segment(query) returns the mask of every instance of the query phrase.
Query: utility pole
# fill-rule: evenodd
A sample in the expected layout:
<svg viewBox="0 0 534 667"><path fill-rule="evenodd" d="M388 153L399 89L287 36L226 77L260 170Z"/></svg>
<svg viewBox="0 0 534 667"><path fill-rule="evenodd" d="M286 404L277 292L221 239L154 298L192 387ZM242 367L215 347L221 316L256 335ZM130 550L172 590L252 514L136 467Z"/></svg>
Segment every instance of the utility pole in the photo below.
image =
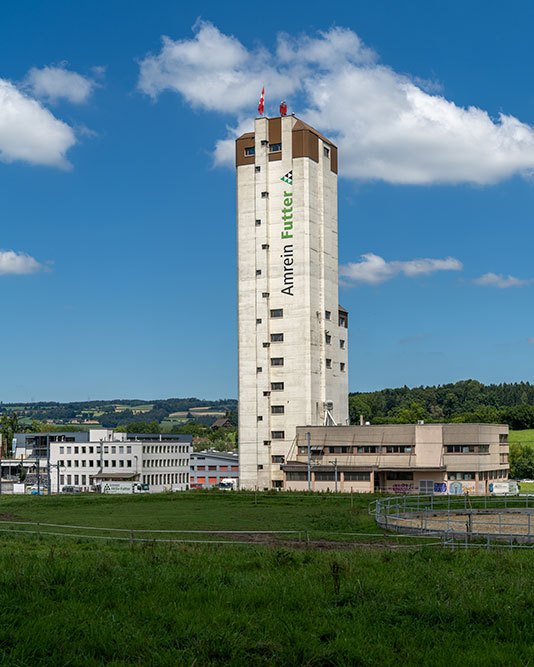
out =
<svg viewBox="0 0 534 667"><path fill-rule="evenodd" d="M308 432L307 434L307 438L308 460L307 466L308 483L308 491L311 491L311 453L310 436L310 432Z"/></svg>
<svg viewBox="0 0 534 667"><path fill-rule="evenodd" d="M46 436L47 444L47 495L51 495L51 484L50 461L50 436L48 435Z"/></svg>
<svg viewBox="0 0 534 667"><path fill-rule="evenodd" d="M335 483L335 491L337 494L338 488L338 474L337 461L337 457L333 460L335 461L330 461L328 462L334 465Z"/></svg>

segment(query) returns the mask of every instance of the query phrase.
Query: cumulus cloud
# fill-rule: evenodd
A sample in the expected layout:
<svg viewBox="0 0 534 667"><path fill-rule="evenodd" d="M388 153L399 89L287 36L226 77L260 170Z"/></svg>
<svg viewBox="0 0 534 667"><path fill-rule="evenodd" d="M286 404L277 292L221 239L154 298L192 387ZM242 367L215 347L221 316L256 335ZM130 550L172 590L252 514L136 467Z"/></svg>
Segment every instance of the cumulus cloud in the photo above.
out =
<svg viewBox="0 0 534 667"><path fill-rule="evenodd" d="M18 252L11 250L0 250L0 275L18 275L35 273L41 271L44 267L39 262L29 255L22 252Z"/></svg>
<svg viewBox="0 0 534 667"><path fill-rule="evenodd" d="M192 107L234 115L238 126L248 119L247 129L252 129L251 116L255 111L261 89L265 85L267 107L275 114L279 99L291 97L289 106L306 120L329 135L340 147L341 173L348 178L405 184L458 183L492 184L518 173L527 173L534 168L534 128L503 112L494 120L485 110L472 106L464 108L436 93L437 87L397 72L379 63L377 55L351 30L338 27L312 35L292 36L280 33L275 51L259 47L249 50L234 36L224 34L210 22L197 22L192 38L176 40L164 37L160 53L147 55L140 63L139 89L154 99L164 91L178 92ZM217 163L234 164L230 148L236 131L231 129L225 143L218 142L215 157Z"/></svg>
<svg viewBox="0 0 534 667"><path fill-rule="evenodd" d="M68 168L70 164L66 157L67 150L75 144L76 140L74 132L70 126L58 119L38 102L19 90L10 82L4 79L0 79L0 160L6 162L21 160L35 164Z"/></svg>
<svg viewBox="0 0 534 667"><path fill-rule="evenodd" d="M36 97L45 99L53 102L63 98L75 104L86 102L96 85L95 81L76 72L68 70L63 66L46 66L42 68L32 68L28 73L25 80L25 85L32 93Z"/></svg>
<svg viewBox="0 0 534 667"><path fill-rule="evenodd" d="M520 287L525 286L533 281L525 279L520 279L510 275L506 276L500 274L490 273L485 274L478 278L473 280L475 284L483 286L489 286L501 288Z"/></svg>
<svg viewBox="0 0 534 667"><path fill-rule="evenodd" d="M436 259L424 258L405 261L394 261L388 262L383 258L372 253L361 255L361 261L340 266L340 275L350 281L372 285L377 285L400 275L412 278L424 275L429 275L438 271L460 271L463 267L462 263L457 259L450 257L443 259Z"/></svg>

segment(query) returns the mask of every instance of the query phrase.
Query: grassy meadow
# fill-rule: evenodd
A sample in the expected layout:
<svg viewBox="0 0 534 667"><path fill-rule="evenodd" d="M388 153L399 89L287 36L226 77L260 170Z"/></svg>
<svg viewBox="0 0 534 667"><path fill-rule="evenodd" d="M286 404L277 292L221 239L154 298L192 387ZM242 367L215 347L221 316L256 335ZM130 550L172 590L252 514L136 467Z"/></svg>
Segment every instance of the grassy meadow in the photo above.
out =
<svg viewBox="0 0 534 667"><path fill-rule="evenodd" d="M105 540L0 533L0 665L41 665L318 665L525 665L534 663L534 645L531 631L534 621L534 563L530 551L435 551L429 548L387 548L371 543L344 549L293 548L283 542L269 546L246 543L236 545L168 544L149 542L112 542ZM345 496L296 494L192 492L172 495L126 496L0 497L0 512L2 519L135 529L307 530L314 535L353 530L379 533L367 513L368 496Z"/></svg>

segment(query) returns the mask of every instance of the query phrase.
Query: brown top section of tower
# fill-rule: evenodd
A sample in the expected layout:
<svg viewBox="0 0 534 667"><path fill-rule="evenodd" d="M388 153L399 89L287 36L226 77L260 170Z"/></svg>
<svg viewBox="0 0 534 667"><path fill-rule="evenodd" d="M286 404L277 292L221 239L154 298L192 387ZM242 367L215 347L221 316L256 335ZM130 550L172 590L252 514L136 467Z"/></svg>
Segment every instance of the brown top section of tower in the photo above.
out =
<svg viewBox="0 0 534 667"><path fill-rule="evenodd" d="M292 130L292 158L307 157L318 163L321 154L330 158L330 170L338 174L337 147L328 139L316 130L301 120L297 118ZM236 141L236 167L255 163L255 132L249 132L240 136ZM269 161L282 160L282 132L281 128L282 116L268 119L268 129ZM280 151L276 147L280 145Z"/></svg>

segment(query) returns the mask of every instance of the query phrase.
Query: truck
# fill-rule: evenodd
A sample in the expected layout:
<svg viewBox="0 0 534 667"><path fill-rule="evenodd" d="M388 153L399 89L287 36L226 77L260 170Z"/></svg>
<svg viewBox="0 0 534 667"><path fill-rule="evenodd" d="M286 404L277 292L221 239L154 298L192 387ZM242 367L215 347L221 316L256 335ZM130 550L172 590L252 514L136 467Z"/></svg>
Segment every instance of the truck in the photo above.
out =
<svg viewBox="0 0 534 667"><path fill-rule="evenodd" d="M221 478L219 485L219 489L226 490L237 490L238 486L238 479L236 478L223 478L222 480Z"/></svg>
<svg viewBox="0 0 534 667"><path fill-rule="evenodd" d="M108 481L101 484L101 492L105 494L120 494L143 493L149 493L149 488L148 484L143 484L139 482L127 481Z"/></svg>
<svg viewBox="0 0 534 667"><path fill-rule="evenodd" d="M519 486L515 480L507 480L509 481L490 482L489 486L489 490L492 495L519 495Z"/></svg>

